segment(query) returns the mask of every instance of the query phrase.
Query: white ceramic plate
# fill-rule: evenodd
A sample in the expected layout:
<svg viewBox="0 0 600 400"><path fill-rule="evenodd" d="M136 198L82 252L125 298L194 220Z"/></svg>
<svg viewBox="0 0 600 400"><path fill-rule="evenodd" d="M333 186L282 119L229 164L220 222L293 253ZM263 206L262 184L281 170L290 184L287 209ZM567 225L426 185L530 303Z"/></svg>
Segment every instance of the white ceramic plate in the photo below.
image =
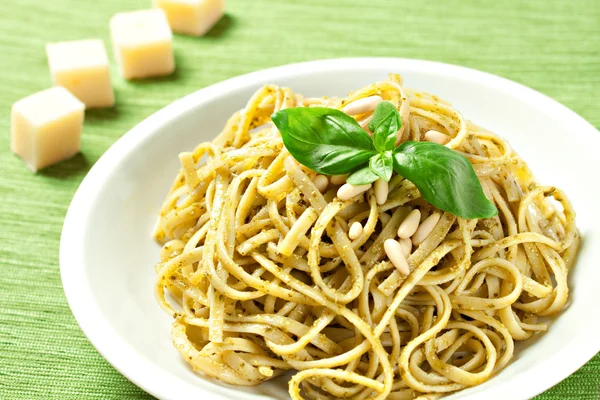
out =
<svg viewBox="0 0 600 400"><path fill-rule="evenodd" d="M168 106L145 120L125 135L96 163L79 188L68 211L61 238L60 263L63 285L71 309L82 329L99 352L118 370L141 388L162 399L210 398L215 399L288 399L285 378L250 388L234 387L206 379L192 372L172 346L170 338L171 318L160 309L153 296L154 265L158 258L159 247L150 237L157 212L179 167L177 155L201 142L211 140L221 129L230 115L242 107L254 91L265 83L285 85L308 96L340 95L386 77L389 72L401 72L407 86L433 93L451 101L467 118L505 137L528 163L542 183L556 185L564 189L571 199L578 214L577 223L584 237L577 265L570 275L571 303L551 326L549 331L519 349L513 363L488 382L453 395L447 399L526 399L538 394L571 374L600 350L597 308L600 302L600 214L598 181L591 172L600 171L600 133L578 115L544 95L511 81L466 68L427 61L381 58L361 58L318 61L291 65L265 70L234 78L198 91Z"/></svg>

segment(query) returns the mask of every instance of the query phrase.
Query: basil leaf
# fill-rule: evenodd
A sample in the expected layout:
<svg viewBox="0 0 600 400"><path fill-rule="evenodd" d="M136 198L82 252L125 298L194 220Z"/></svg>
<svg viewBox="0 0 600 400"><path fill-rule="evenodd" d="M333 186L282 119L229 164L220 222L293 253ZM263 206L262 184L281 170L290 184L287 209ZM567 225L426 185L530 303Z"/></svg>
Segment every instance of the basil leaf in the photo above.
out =
<svg viewBox="0 0 600 400"><path fill-rule="evenodd" d="M347 177L346 182L354 186L368 184L373 182L380 178L374 173L369 166L367 166L354 172Z"/></svg>
<svg viewBox="0 0 600 400"><path fill-rule="evenodd" d="M362 129L355 119L338 110L318 107L310 108L299 107L280 110L270 117L281 133L285 147L298 162L321 174L333 175L350 173L369 160L370 157L376 154L371 137Z"/></svg>
<svg viewBox="0 0 600 400"><path fill-rule="evenodd" d="M369 167L373 173L386 181L390 180L393 170L393 159L391 151L387 151L376 155L371 158L369 162Z"/></svg>
<svg viewBox="0 0 600 400"><path fill-rule="evenodd" d="M403 142L394 152L394 169L401 175L412 182L419 190L423 198L429 203L442 210L467 219L488 218L497 215L498 211L494 205L487 199L471 164L464 156L442 145L430 142Z"/></svg>
<svg viewBox="0 0 600 400"><path fill-rule="evenodd" d="M369 128L373 134L375 149L380 152L394 149L397 136L397 133L402 125L400 116L395 106L390 101L383 101L378 104L374 112L373 117L369 124Z"/></svg>

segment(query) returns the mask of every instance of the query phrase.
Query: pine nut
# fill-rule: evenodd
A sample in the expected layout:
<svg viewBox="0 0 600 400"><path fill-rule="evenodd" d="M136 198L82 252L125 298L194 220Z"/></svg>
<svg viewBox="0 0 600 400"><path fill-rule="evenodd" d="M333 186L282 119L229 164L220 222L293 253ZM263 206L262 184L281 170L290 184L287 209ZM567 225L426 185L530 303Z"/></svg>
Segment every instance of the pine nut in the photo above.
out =
<svg viewBox="0 0 600 400"><path fill-rule="evenodd" d="M440 212L434 212L422 222L419 226L417 230L412 237L412 241L414 245L418 245L422 243L431 233L439 221L441 216Z"/></svg>
<svg viewBox="0 0 600 400"><path fill-rule="evenodd" d="M410 238L418 229L421 216L420 210L414 209L407 215L400 225L398 229L398 235L401 239Z"/></svg>
<svg viewBox="0 0 600 400"><path fill-rule="evenodd" d="M345 183L347 178L349 174L344 174L342 175L332 175L330 179L332 184L337 185L341 185Z"/></svg>
<svg viewBox="0 0 600 400"><path fill-rule="evenodd" d="M320 174L318 176L317 174L313 180L313 183L319 191L319 192L323 193L326 190L329 183L329 179L325 176Z"/></svg>
<svg viewBox="0 0 600 400"><path fill-rule="evenodd" d="M374 182L374 191L376 199L376 203L379 205L383 205L387 200L388 194L388 182L381 178L380 178Z"/></svg>
<svg viewBox="0 0 600 400"><path fill-rule="evenodd" d="M407 257L411 254L412 250L412 242L410 238L403 238L405 239L400 239L400 241L399 242L402 248L404 254L406 258Z"/></svg>
<svg viewBox="0 0 600 400"><path fill-rule="evenodd" d="M384 243L384 249L388 257L392 263L398 270L401 274L408 275L410 272L408 264L402 249L401 244L397 241L393 239L387 239Z"/></svg>
<svg viewBox="0 0 600 400"><path fill-rule="evenodd" d="M443 145L447 144L450 140L449 136L442 133L438 131L432 130L430 130L425 133L424 137L426 141L437 143Z"/></svg>
<svg viewBox="0 0 600 400"><path fill-rule="evenodd" d="M348 235L351 240L354 240L358 238L361 234L363 230L363 227L361 223L357 221L356 221L351 224L351 225L349 229L349 233Z"/></svg>
<svg viewBox="0 0 600 400"><path fill-rule="evenodd" d="M380 96L376 95L359 99L348 104L341 110L348 115L356 115L361 114L372 111L376 108L376 106L383 100Z"/></svg>
<svg viewBox="0 0 600 400"><path fill-rule="evenodd" d="M362 120L359 124L361 127L363 129L369 133L370 131L368 127L368 126L371 121L373 117L373 115L370 116Z"/></svg>
<svg viewBox="0 0 600 400"><path fill-rule="evenodd" d="M340 200L345 201L365 192L366 191L371 188L372 184L360 185L354 186L346 183L339 188L337 192L337 196Z"/></svg>
<svg viewBox="0 0 600 400"><path fill-rule="evenodd" d="M381 222L383 227L390 221L391 217L388 213L384 213L380 214L379 218Z"/></svg>

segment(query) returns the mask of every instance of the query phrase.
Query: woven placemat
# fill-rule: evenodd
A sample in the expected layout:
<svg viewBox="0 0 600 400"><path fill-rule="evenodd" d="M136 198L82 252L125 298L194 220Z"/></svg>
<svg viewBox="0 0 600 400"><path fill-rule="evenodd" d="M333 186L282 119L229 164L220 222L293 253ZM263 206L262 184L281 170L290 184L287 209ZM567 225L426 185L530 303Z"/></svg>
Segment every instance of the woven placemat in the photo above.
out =
<svg viewBox="0 0 600 400"><path fill-rule="evenodd" d="M68 307L61 286L58 263L59 240L63 219L73 194L91 166L111 144L142 119L185 94L230 77L271 66L314 59L353 56L388 56L427 59L463 65L503 76L528 85L564 103L596 126L600 126L600 6L597 0L466 1L462 0L395 1L383 0L227 0L228 15L204 38L175 36L177 71L172 77L131 83L122 81L113 65L113 78L117 99L116 109L87 111L81 155L33 176L9 150L9 115L12 102L50 85L44 50L45 42L98 37L108 41L108 20L115 12L149 7L150 0L12 0L3 2L0 14L0 136L0 371L0 399L144 399L151 398L119 374L92 347L78 327ZM542 400L600 399L600 359L598 355L575 374L538 398Z"/></svg>

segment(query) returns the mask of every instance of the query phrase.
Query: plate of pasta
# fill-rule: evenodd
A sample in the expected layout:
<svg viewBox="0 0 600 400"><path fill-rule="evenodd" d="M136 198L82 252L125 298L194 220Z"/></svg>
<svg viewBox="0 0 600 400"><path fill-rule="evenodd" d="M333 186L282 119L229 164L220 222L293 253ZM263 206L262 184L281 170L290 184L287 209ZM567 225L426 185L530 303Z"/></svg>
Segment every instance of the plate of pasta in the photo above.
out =
<svg viewBox="0 0 600 400"><path fill-rule="evenodd" d="M185 399L204 395L225 399L529 399L564 379L600 351L600 324L592 312L600 301L600 248L598 190L591 173L599 168L600 133L576 113L532 89L496 76L457 66L418 60L382 58L359 58L316 61L273 68L230 79L190 94L141 122L110 148L92 168L75 195L65 219L60 248L61 277L69 305L82 330L107 361L138 386L160 399Z"/></svg>

